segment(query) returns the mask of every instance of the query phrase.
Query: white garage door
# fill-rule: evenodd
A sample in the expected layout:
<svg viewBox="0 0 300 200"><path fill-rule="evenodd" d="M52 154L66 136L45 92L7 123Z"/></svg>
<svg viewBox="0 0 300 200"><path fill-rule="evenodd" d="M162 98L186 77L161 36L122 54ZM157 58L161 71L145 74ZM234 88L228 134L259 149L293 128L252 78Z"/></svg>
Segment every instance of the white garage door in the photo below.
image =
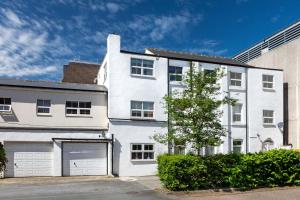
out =
<svg viewBox="0 0 300 200"><path fill-rule="evenodd" d="M89 175L107 175L107 143L63 143L63 176Z"/></svg>
<svg viewBox="0 0 300 200"><path fill-rule="evenodd" d="M53 144L51 143L19 142L5 142L5 147L8 161L7 166L5 174L6 177L16 177L37 176L52 176L53 150Z"/></svg>

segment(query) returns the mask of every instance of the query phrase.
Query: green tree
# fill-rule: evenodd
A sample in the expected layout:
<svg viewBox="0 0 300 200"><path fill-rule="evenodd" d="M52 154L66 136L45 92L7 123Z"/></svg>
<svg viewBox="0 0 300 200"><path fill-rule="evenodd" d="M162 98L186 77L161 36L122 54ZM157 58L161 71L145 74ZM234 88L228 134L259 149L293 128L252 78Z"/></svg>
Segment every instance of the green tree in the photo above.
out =
<svg viewBox="0 0 300 200"><path fill-rule="evenodd" d="M221 107L222 105L227 104L234 105L236 101L224 95L218 82L224 75L223 70L219 69L211 71L206 70L202 71L196 69L196 68L193 64L190 71L185 74L183 81L186 87L181 92L177 91L164 97L166 111L169 117L169 122L168 126L169 132L164 134L155 134L154 139L161 143L175 143L179 141L181 143L190 144L193 149L199 154L202 147L211 146L219 146L222 142L221 138L226 135L226 130L221 123L221 118L223 114Z"/></svg>
<svg viewBox="0 0 300 200"><path fill-rule="evenodd" d="M7 161L4 147L2 143L0 141L0 172L4 170L6 166Z"/></svg>

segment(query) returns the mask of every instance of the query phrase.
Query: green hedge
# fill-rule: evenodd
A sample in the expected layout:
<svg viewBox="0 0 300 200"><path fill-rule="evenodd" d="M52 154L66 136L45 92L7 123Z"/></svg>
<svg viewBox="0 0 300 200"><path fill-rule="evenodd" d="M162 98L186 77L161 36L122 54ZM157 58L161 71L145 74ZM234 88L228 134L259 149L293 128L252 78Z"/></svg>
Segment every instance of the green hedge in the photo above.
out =
<svg viewBox="0 0 300 200"><path fill-rule="evenodd" d="M0 172L4 170L6 166L6 162L7 162L6 156L3 144L0 142Z"/></svg>
<svg viewBox="0 0 300 200"><path fill-rule="evenodd" d="M295 185L300 184L300 153L290 150L272 150L264 153L246 154L230 154L222 155L220 154L211 156L201 157L190 155L162 155L158 157L158 174L165 187L171 190L190 190L214 188L234 187L247 189L265 186L270 187L288 185Z"/></svg>

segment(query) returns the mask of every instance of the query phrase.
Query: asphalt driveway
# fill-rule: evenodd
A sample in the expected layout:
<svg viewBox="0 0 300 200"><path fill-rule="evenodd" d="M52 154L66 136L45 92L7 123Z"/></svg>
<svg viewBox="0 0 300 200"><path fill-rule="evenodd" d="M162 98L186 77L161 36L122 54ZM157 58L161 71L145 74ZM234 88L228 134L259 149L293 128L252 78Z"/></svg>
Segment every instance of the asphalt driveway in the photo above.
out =
<svg viewBox="0 0 300 200"><path fill-rule="evenodd" d="M120 178L94 177L48 177L44 178L22 178L0 179L0 200L84 200L166 200L249 200L300 200L300 187L282 188L278 188L270 189L266 188L245 192L229 192L199 191L186 193L184 192L169 192L163 190L157 177Z"/></svg>
<svg viewBox="0 0 300 200"><path fill-rule="evenodd" d="M132 179L124 179L122 180L114 178L97 178L93 177L73 178L61 178L52 178L12 179L0 180L0 199L11 200L36 200L34 199L45 200L55 199L64 200L129 200L169 200L163 193L158 193L153 189L139 183L139 182Z"/></svg>

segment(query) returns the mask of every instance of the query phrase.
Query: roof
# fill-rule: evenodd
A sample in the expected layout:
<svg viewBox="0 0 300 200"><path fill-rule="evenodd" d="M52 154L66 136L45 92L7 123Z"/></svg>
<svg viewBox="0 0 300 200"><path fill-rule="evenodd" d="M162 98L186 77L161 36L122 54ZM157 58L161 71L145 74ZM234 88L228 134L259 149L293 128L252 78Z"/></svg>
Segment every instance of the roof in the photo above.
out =
<svg viewBox="0 0 300 200"><path fill-rule="evenodd" d="M31 88L43 89L60 90L85 91L83 92L106 92L107 90L105 86L93 84L88 84L68 83L55 82L41 81L21 80L16 79L12 79L0 78L0 86L12 87Z"/></svg>
<svg viewBox="0 0 300 200"><path fill-rule="evenodd" d="M96 80L98 72L100 68L100 64L94 63L80 62L76 61L72 61L65 65L64 66L64 71L62 82L74 83L91 84L96 84Z"/></svg>
<svg viewBox="0 0 300 200"><path fill-rule="evenodd" d="M191 53L183 52L179 52L175 51L165 50L154 48L147 48L147 50L158 56L171 58L176 59L181 59L194 61L198 61L212 63L237 66L250 67L254 67L249 65L230 58L221 57L215 56L209 56Z"/></svg>

